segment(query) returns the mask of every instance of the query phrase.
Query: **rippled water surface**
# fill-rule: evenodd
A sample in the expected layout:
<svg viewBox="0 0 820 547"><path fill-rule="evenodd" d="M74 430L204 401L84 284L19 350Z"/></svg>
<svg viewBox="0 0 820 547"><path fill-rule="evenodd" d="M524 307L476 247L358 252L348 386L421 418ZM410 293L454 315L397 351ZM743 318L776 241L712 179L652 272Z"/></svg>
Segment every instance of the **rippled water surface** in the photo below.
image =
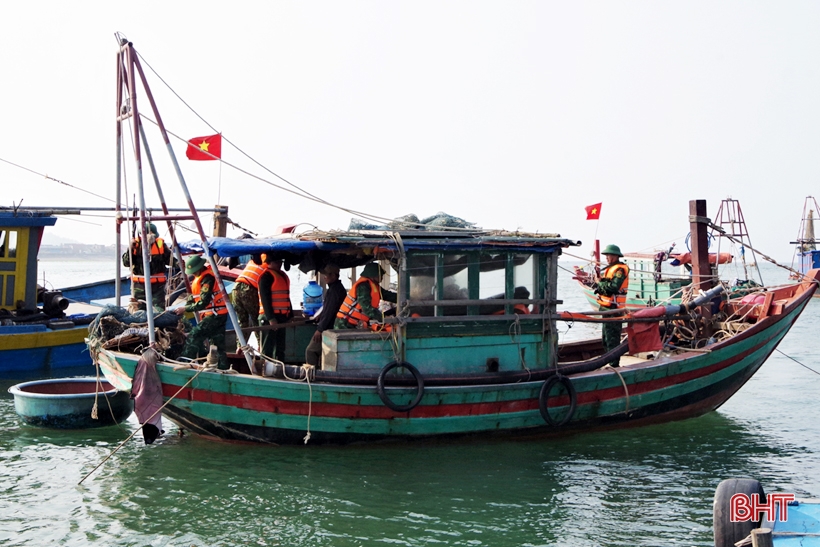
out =
<svg viewBox="0 0 820 547"><path fill-rule="evenodd" d="M1 381L0 416L0 545L126 545L130 546L291 545L462 545L466 546L533 545L700 545L711 545L712 496L720 479L739 476L755 476L771 491L795 492L800 497L820 497L820 428L813 409L820 393L820 377L777 351L748 384L718 411L693 420L638 429L586 434L558 440L480 441L346 447L273 447L220 443L183 435L166 420L166 438L146 447L138 434L79 487L77 483L138 427L133 417L121 427L71 432L44 430L21 424L6 388L20 380ZM813 343L820 324L820 301L812 302L779 349L805 365L820 370ZM564 273L560 292L568 308L585 307ZM582 336L584 327L576 325L564 337Z"/></svg>

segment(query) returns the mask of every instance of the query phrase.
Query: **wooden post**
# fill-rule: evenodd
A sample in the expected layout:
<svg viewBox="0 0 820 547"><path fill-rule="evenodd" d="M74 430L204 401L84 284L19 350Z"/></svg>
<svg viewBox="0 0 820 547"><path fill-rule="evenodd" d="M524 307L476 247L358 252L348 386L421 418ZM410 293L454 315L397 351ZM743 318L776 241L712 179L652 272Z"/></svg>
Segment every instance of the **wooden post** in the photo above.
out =
<svg viewBox="0 0 820 547"><path fill-rule="evenodd" d="M773 538L772 529L768 528L756 528L751 531L752 547L773 547Z"/></svg>
<svg viewBox="0 0 820 547"><path fill-rule="evenodd" d="M691 200L689 204L690 216L689 215L691 239L692 257L693 298L700 291L706 291L713 286L712 270L709 261L707 228L710 222L707 216L706 200ZM703 319L702 335L707 338L711 336L710 322L711 318L711 305L708 303L700 308Z"/></svg>
<svg viewBox="0 0 820 547"><path fill-rule="evenodd" d="M213 235L216 237L226 237L227 232L228 210L228 206L215 205L216 210L223 207L224 211L216 211L214 214L214 224Z"/></svg>
<svg viewBox="0 0 820 547"><path fill-rule="evenodd" d="M709 262L708 249L708 241L707 228L710 221L706 215L706 200L691 200L689 203L690 217L689 215L691 237L692 259L693 270L692 274L693 278L693 283L695 290L701 290L705 291L713 287L712 272Z"/></svg>

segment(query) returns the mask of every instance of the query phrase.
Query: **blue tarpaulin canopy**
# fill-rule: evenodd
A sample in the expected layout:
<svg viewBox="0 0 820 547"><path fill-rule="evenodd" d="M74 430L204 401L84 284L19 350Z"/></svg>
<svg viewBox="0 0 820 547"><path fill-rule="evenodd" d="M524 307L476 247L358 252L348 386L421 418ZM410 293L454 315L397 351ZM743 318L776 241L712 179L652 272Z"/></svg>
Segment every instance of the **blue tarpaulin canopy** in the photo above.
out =
<svg viewBox="0 0 820 547"><path fill-rule="evenodd" d="M272 255L291 265L297 264L303 272L317 270L328 264L334 264L342 268L354 267L382 258L394 260L400 251L478 252L493 254L505 252L536 253L551 253L570 246L578 246L579 242L552 236L541 236L529 234L522 236L508 233L474 232L435 232L415 230L402 232L312 233L298 235L288 234L282 237L263 239L238 239L215 237L207 239L209 248L221 257L229 258L263 254ZM201 253L203 249L201 241L190 241L180 244L184 254Z"/></svg>

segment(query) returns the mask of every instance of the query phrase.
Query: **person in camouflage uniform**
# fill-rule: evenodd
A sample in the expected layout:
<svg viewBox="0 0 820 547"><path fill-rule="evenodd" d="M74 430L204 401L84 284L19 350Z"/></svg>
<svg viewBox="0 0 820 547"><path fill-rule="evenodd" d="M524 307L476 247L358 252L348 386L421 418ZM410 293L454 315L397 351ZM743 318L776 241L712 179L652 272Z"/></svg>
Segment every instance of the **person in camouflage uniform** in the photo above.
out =
<svg viewBox="0 0 820 547"><path fill-rule="evenodd" d="M379 308L379 304L381 300L393 303L397 301L396 293L379 287L384 271L377 263L370 263L364 266L360 278L352 286L337 313L334 327L335 329L370 328L370 322L383 319L383 315Z"/></svg>
<svg viewBox="0 0 820 547"><path fill-rule="evenodd" d="M598 296L599 311L603 311L619 309L625 309L626 296L628 285L629 267L619 260L623 255L617 245L608 245L602 252L606 259L608 265L601 273L601 277L593 289ZM612 322L602 323L602 339L605 351L609 351L620 345L622 322ZM619 357L609 363L615 367L619 366Z"/></svg>
<svg viewBox="0 0 820 547"><path fill-rule="evenodd" d="M176 309L176 314L181 315L187 312L200 312L200 321L189 333L184 347L181 356L191 359L197 358L207 355L208 351L205 344L206 340L210 339L210 343L216 346L219 358L218 368L224 370L229 368L225 347L225 332L228 315L226 304L227 298L221 290L211 269L201 256L195 256L187 260L186 269L186 274L195 276L191 289L192 293L189 297L185 306Z"/></svg>
<svg viewBox="0 0 820 547"><path fill-rule="evenodd" d="M241 328L258 327L259 304L258 287L259 279L268 267L265 262L266 254L252 256L246 265L242 273L236 280L230 297L238 318Z"/></svg>
<svg viewBox="0 0 820 547"><path fill-rule="evenodd" d="M158 235L157 227L152 223L148 223L149 262L153 308L155 312L162 312L165 308L165 297L167 277L167 269L170 263L171 255L170 249ZM131 282L132 303L129 309L146 310L146 296L142 249L142 237L137 237L132 240L129 249L122 256L123 266L130 267L132 275Z"/></svg>

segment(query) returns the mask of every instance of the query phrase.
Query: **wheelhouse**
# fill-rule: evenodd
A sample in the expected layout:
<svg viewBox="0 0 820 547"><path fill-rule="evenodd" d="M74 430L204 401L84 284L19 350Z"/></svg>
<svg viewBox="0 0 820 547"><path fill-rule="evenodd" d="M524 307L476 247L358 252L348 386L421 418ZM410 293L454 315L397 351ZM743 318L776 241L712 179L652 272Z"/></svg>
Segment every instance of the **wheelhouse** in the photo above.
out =
<svg viewBox="0 0 820 547"><path fill-rule="evenodd" d="M387 273L381 285L397 292L397 303L393 310L387 310L377 330L348 329L324 331L322 370L359 374L377 373L390 361L423 363L425 374L468 374L543 368L553 365L557 340L554 324L556 309L557 261L562 249L577 243L555 236L509 236L480 232L455 233L413 230L397 232L368 232L336 234L332 237L311 234L264 240L232 240L213 238L208 245L221 256L266 253L279 257L307 273L331 264L351 269L349 280L355 280L357 267L377 260ZM289 329L286 360L300 361L314 327L306 325Z"/></svg>

